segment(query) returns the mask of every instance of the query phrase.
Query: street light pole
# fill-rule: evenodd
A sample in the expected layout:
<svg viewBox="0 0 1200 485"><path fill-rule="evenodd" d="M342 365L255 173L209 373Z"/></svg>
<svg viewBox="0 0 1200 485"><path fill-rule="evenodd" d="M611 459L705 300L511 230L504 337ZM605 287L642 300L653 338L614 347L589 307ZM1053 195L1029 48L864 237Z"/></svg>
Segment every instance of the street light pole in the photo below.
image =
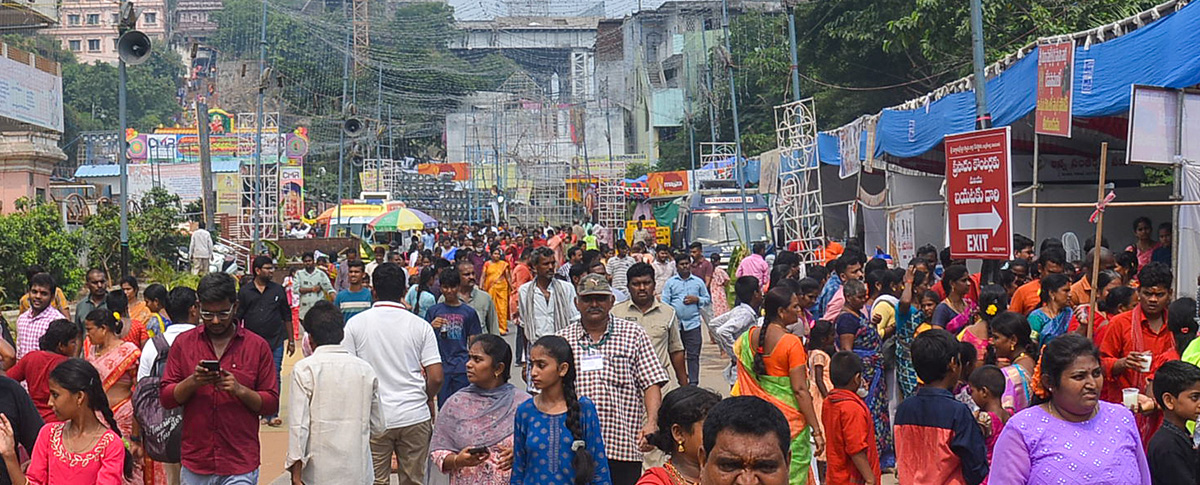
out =
<svg viewBox="0 0 1200 485"><path fill-rule="evenodd" d="M119 58L118 63L119 86L118 95L119 126L118 141L118 159L120 170L120 195L119 199L120 209L120 276L123 277L130 274L129 269L129 242L128 219L128 169L126 129L127 131L126 100L127 95L126 64L124 60Z"/></svg>
<svg viewBox="0 0 1200 485"><path fill-rule="evenodd" d="M264 120L264 98L266 81L264 78L267 37L266 39L267 1L263 0L262 7L259 70L259 83L257 103L255 147L254 161L255 165L254 175L255 181L254 185L253 238L252 250L254 255L261 254L261 234L260 229L261 223L262 171L262 132Z"/></svg>

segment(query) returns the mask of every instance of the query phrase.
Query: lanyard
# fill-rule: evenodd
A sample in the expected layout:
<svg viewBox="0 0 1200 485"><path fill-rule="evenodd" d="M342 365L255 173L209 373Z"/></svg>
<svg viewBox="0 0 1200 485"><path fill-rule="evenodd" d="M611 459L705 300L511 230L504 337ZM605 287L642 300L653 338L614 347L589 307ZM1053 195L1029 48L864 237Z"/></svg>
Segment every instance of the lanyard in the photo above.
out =
<svg viewBox="0 0 1200 485"><path fill-rule="evenodd" d="M599 342L593 344L590 337L585 328L582 335L583 343L584 350L599 350L607 341L612 332L613 320L610 314L610 321L609 321L605 331Z"/></svg>

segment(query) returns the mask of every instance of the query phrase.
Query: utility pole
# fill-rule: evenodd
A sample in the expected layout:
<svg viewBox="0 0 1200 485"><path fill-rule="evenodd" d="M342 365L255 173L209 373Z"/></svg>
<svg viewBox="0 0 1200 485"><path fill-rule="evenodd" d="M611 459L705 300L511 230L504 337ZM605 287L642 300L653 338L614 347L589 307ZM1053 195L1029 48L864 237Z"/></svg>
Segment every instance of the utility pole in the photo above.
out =
<svg viewBox="0 0 1200 485"><path fill-rule="evenodd" d="M727 56L727 72L729 81L735 149L734 169L735 176L738 186L741 202L743 225L747 245L749 245L749 222L745 186L743 178L742 162L743 158L740 136L740 129L734 71L733 56L730 37L730 24L728 10L728 0L722 0L722 28L724 39L724 44Z"/></svg>
<svg viewBox="0 0 1200 485"><path fill-rule="evenodd" d="M254 188L252 254L256 256L261 253L261 216L262 178L263 174L262 165L262 132L264 121L264 99L266 82L264 74L266 66L265 62L267 39L266 35L267 19L267 1L263 0L262 5L261 24L258 97L257 102L254 168Z"/></svg>
<svg viewBox="0 0 1200 485"><path fill-rule="evenodd" d="M706 24L707 18L702 25L702 48L705 60L704 67L706 77L708 108L708 112L710 124L710 142L717 143L717 130L715 109L715 105L712 101L714 90L711 61L711 55L708 49L707 42L707 34L708 30Z"/></svg>
<svg viewBox="0 0 1200 485"><path fill-rule="evenodd" d="M215 200L212 183L212 172L209 131L207 121L207 104L203 102L196 102L197 124L200 146L199 152L200 156L201 181L203 196L203 214L202 219L209 230L214 229Z"/></svg>
<svg viewBox="0 0 1200 485"><path fill-rule="evenodd" d="M376 129L375 137L376 147L376 189L381 191L387 189L384 189L382 177L382 164L380 132ZM382 121L382 83L384 66L381 61L378 66L377 89L376 121Z"/></svg>
<svg viewBox="0 0 1200 485"><path fill-rule="evenodd" d="M339 153L338 164L338 186L336 206L336 218L330 225L329 237L336 237L337 233L333 231L341 221L344 184L345 138L345 129L339 129L339 142L338 149ZM346 100L348 89L348 84L351 37L348 30L345 39L345 46L346 50L344 55L342 96L341 98L342 104L343 118L350 116L346 109Z"/></svg>
<svg viewBox="0 0 1200 485"><path fill-rule="evenodd" d="M787 13L789 42L790 60L790 69L792 81L792 87L793 101L801 101L800 81L798 71L798 60L797 43L795 23L795 0L783 0Z"/></svg>
<svg viewBox="0 0 1200 485"><path fill-rule="evenodd" d="M695 134L692 109L693 103L690 86L690 78L689 74L690 64L688 54L684 49L683 89L684 87L684 107L685 121L687 125L689 140L689 152L691 167L690 187L695 191L696 187L694 178L697 165L695 149Z"/></svg>
<svg viewBox="0 0 1200 485"><path fill-rule="evenodd" d="M976 114L976 129L982 129L991 128L991 117L987 109L985 86L986 82L984 61L985 62L982 13L982 0L970 0L970 17L972 34L973 62L974 73L973 78L973 86L975 94Z"/></svg>

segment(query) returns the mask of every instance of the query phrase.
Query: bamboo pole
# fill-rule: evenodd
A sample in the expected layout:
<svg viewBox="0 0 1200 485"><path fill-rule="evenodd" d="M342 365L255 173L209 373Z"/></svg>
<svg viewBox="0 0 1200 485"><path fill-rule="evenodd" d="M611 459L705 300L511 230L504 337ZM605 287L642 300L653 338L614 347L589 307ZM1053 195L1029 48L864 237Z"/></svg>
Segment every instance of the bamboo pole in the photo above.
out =
<svg viewBox="0 0 1200 485"><path fill-rule="evenodd" d="M1098 190L1096 207L1098 211L1097 215L1095 235L1095 247L1092 251L1093 257L1090 279L1089 316L1087 330L1087 338L1091 340L1094 332L1096 312L1096 298L1100 290L1097 287L1100 268L1100 253L1097 249L1103 241L1102 237L1104 217L1104 211L1099 205L1104 204L1107 166L1108 143L1104 142L1101 146Z"/></svg>
<svg viewBox="0 0 1200 485"><path fill-rule="evenodd" d="M1170 206L1179 206L1200 205L1200 201L1179 201L1151 201L1129 202L1110 202L1106 207L1147 207ZM1018 203L1018 207L1027 208L1035 207L1038 208L1094 208L1096 204L1090 203Z"/></svg>

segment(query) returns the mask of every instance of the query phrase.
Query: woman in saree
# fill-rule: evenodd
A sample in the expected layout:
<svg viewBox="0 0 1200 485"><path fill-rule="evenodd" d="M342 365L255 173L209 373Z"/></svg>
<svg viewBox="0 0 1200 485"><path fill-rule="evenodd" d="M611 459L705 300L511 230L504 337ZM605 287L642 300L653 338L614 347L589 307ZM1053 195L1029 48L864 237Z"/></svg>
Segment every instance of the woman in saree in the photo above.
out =
<svg viewBox="0 0 1200 485"><path fill-rule="evenodd" d="M764 298L764 326L751 328L738 339L734 347L738 371L736 383L732 392L734 396L756 396L774 404L788 420L791 437L791 460L789 468L790 483L794 485L816 483L812 464L813 455L822 453L825 445L824 437L816 424L821 419L816 414L808 381L807 354L800 338L788 332L787 327L797 322L803 307L799 299L788 285L782 285L769 291Z"/></svg>
<svg viewBox="0 0 1200 485"><path fill-rule="evenodd" d="M1063 274L1049 274L1041 279L1041 290L1040 294L1041 306L1029 314L1028 319L1029 324L1040 346L1045 346L1050 340L1063 334L1068 331L1073 314L1070 304L1070 278Z"/></svg>
<svg viewBox="0 0 1200 485"><path fill-rule="evenodd" d="M490 260L483 264L483 288L490 296L496 307L496 312L498 320L499 331L501 335L507 335L508 329L509 307L509 299L513 289L513 279L508 262L504 260L502 251L498 245L493 245L490 251Z"/></svg>
<svg viewBox="0 0 1200 485"><path fill-rule="evenodd" d="M911 266L907 269L904 279L904 286L897 307L896 324L896 370L901 399L909 397L915 394L918 383L918 379L912 359L911 350L911 343L915 337L917 328L927 323L924 313L920 307L920 302L928 287L926 273L916 269L918 266Z"/></svg>
<svg viewBox="0 0 1200 485"><path fill-rule="evenodd" d="M874 424L881 469L895 468L895 459L892 428L890 424L888 409L888 392L884 369L884 356L882 352L882 341L891 335L880 336L875 326L862 311L867 297L866 285L860 280L847 280L843 285L843 293L845 300L842 312L835 321L836 332L838 336L840 350L852 350L863 360L863 380L868 384L868 394L864 399L870 410Z"/></svg>
<svg viewBox="0 0 1200 485"><path fill-rule="evenodd" d="M1032 380L1034 373L1038 347L1030 337L1031 331L1025 317L1016 312L1002 312L989 322L989 343L984 360L985 364L998 365L1005 376L1005 389L1001 397L1001 404L1010 414L1014 414L1028 407L1033 400L1032 389Z"/></svg>
<svg viewBox="0 0 1200 485"><path fill-rule="evenodd" d="M95 309L85 319L85 329L91 345L86 357L99 373L102 385L121 435L130 439L129 447L134 459L133 484L165 484L165 478L160 465L155 464L143 455L140 444L131 437L141 436L140 427L134 419L132 397L132 389L138 369L141 352L137 346L122 339L119 335L125 324L110 309ZM151 478L144 481L144 475Z"/></svg>

